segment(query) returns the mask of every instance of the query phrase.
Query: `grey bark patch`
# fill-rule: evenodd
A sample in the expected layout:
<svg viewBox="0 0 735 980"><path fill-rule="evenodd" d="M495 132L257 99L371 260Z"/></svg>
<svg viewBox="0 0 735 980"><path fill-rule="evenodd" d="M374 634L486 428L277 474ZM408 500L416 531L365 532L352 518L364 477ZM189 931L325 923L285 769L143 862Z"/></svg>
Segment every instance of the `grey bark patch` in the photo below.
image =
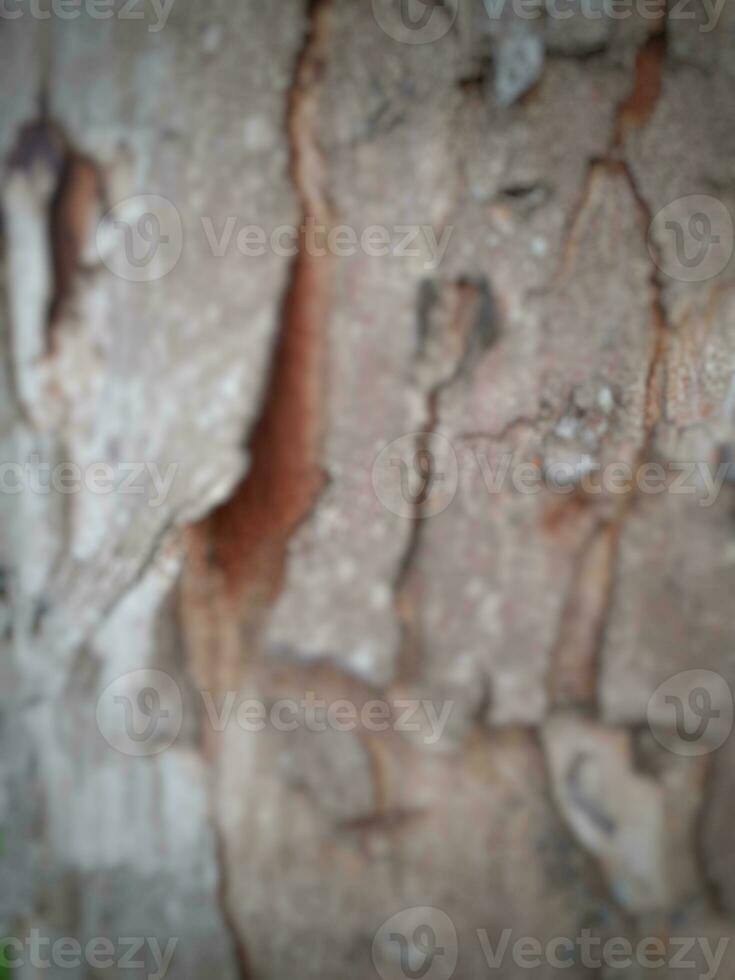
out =
<svg viewBox="0 0 735 980"><path fill-rule="evenodd" d="M534 86L540 78L544 68L544 42L540 33L530 28L515 26L498 43L495 56L496 69L494 81L494 92L497 103L502 107L509 107Z"/></svg>
<svg viewBox="0 0 735 980"><path fill-rule="evenodd" d="M475 365L478 358L498 341L500 334L499 313L488 279L484 276L461 277L456 280L425 279L419 284L417 302L417 369L419 384L425 390L435 392Z"/></svg>

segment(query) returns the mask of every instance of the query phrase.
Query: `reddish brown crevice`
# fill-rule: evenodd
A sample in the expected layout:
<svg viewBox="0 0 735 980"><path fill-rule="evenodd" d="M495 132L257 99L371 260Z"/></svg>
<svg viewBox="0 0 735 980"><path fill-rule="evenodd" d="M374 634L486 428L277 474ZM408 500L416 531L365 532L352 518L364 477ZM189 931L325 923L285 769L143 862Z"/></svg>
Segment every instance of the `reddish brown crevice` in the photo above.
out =
<svg viewBox="0 0 735 980"><path fill-rule="evenodd" d="M325 482L320 463L324 423L326 330L331 304L332 265L329 256L316 256L308 252L303 227L310 218L326 227L331 219L325 188L325 167L317 135L317 112L328 21L329 0L319 0L310 7L310 26L297 66L289 103L287 123L291 149L291 174L302 208L302 230L281 315L281 328L273 359L267 393L250 442L251 468L231 498L209 518L210 556L220 566L229 595L240 595L253 585L266 605L273 600L281 585L287 545L295 529L310 512Z"/></svg>
<svg viewBox="0 0 735 980"><path fill-rule="evenodd" d="M654 217L650 207L637 183L633 170L623 155L625 134L632 125L640 127L650 118L661 90L661 80L666 50L666 35L662 33L652 39L639 55L636 73L636 82L630 97L623 105L619 113L614 150L620 150L621 160L610 160L607 165L612 170L619 173L626 181L634 200L640 224L649 248L656 248L648 233ZM663 372L669 337L669 326L658 269L662 263L651 261L649 281L651 290L651 322L654 329L653 347L646 382L645 420L645 440L639 456L639 462L647 455L656 425L663 412Z"/></svg>
<svg viewBox="0 0 735 980"><path fill-rule="evenodd" d="M617 521L597 524L580 549L566 604L563 611L555 645L551 653L549 676L549 703L555 708L572 706L593 709L597 701L598 654L610 603L620 525Z"/></svg>
<svg viewBox="0 0 735 980"><path fill-rule="evenodd" d="M630 93L617 107L608 150L604 156L590 159L578 199L567 222L563 240L561 270L562 274L569 270L575 228L588 202L596 171L602 169L618 168L630 183L637 201L641 200L624 153L626 136L633 131L643 128L652 117L661 95L667 48L666 17L666 0L662 0L660 17L647 41L637 53Z"/></svg>
<svg viewBox="0 0 735 980"><path fill-rule="evenodd" d="M634 83L630 94L618 109L616 124L613 140L614 147L621 146L628 131L641 128L650 120L657 105L661 93L663 70L666 54L666 36L662 24L658 32L651 37L638 53L636 60L634 75Z"/></svg>
<svg viewBox="0 0 735 980"><path fill-rule="evenodd" d="M354 818L341 821L337 824L337 829L341 831L350 831L368 834L377 833L387 835L412 827L416 821L426 816L430 811L426 808L399 807L377 811Z"/></svg>
<svg viewBox="0 0 735 980"><path fill-rule="evenodd" d="M298 254L282 316L282 329L274 356L268 392L250 443L251 469L231 498L210 517L211 556L222 569L229 592L235 592L262 578L268 579L271 599L280 583L286 546L293 531L309 512L324 483L319 463L322 426L321 409L324 386L323 326L328 304L326 270L316 267L320 261Z"/></svg>
<svg viewBox="0 0 735 980"><path fill-rule="evenodd" d="M653 215L625 154L626 139L631 132L646 125L654 113L662 91L663 76L667 52L667 36L666 27L667 7L666 0L661 1L661 15L654 32L637 56L631 92L619 107L610 150L602 164L610 172L619 174L626 182L634 200L644 237L648 234ZM651 261L649 280L652 294L651 307L651 321L654 328L653 348L646 380L645 433L644 444L639 455L639 462L644 459L650 447L656 424L662 413L663 384L661 378L667 349L669 329L662 288L657 267L662 264ZM648 248L656 248L649 236L647 242Z"/></svg>
<svg viewBox="0 0 735 980"><path fill-rule="evenodd" d="M40 169L51 191L48 212L48 252L53 276L46 321L48 351L52 350L56 325L72 296L81 265L81 256L91 234L95 212L105 198L104 178L100 167L95 161L74 149L60 126L50 120L44 107L38 120L23 127L8 160L9 169L26 172L31 179Z"/></svg>
<svg viewBox="0 0 735 980"><path fill-rule="evenodd" d="M309 217L327 226L330 216L324 185L325 170L318 143L316 123L329 0L319 0L309 6L309 25L296 68L288 106L287 122L291 153L291 176L302 209L302 231L281 313L281 328L273 356L266 394L250 443L251 468L228 502L216 510L197 530L197 551L215 564L226 595L240 602L247 593L266 610L281 586L288 542L296 527L309 514L325 481L320 463L324 417L326 331L331 303L331 264L329 258L308 254L303 229ZM253 976L252 964L234 912L225 836L214 814L213 823L217 839L220 876L219 906L233 946L241 980Z"/></svg>
<svg viewBox="0 0 735 980"><path fill-rule="evenodd" d="M626 180L635 202L643 232L646 236L653 220L651 209L639 187L632 169L624 154L626 136L632 130L639 129L647 124L654 112L661 94L667 47L666 18L667 14L666 0L662 0L661 13L656 32L638 53L631 93L619 108L610 156L617 155L621 159L608 163L617 169ZM650 284L652 293L651 318L654 329L654 342L646 383L645 428L645 441L640 454L641 461L647 455L657 422L662 414L663 386L662 377L668 343L669 329L657 265L651 262ZM649 237L648 247L656 247Z"/></svg>
<svg viewBox="0 0 735 980"><path fill-rule="evenodd" d="M54 278L54 288L49 307L48 317L49 347L53 346L55 327L72 295L82 262L81 256L92 232L95 212L100 211L106 198L104 177L98 164L90 158L69 148L66 155L58 186L51 203L50 220L50 236Z"/></svg>

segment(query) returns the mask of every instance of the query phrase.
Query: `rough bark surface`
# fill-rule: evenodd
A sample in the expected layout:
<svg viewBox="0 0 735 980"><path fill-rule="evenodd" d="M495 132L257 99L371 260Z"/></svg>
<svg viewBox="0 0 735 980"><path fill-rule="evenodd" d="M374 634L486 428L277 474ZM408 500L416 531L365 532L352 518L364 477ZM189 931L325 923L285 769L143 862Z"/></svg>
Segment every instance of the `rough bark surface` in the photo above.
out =
<svg viewBox="0 0 735 980"><path fill-rule="evenodd" d="M594 466L705 463L714 470L735 441L735 262L701 282L669 277L676 243L653 219L675 200L686 225L692 195L714 196L735 215L735 5L726 4L713 31L668 10L655 17L485 22L481 3L461 2L455 24L432 44L403 43L384 29L397 4L356 0L175 0L164 28L122 18L0 19L1 305L3 460L39 466L153 464L174 477L156 507L148 470L142 493L2 492L1 611L0 923L6 935L177 938L169 977L281 978L407 977L380 925L398 911L431 906L457 929L459 979L489 975L477 929L547 940L556 936L731 938L735 916L733 741L689 758L661 746L650 698L671 675L710 670L735 686L733 482L727 479L709 507L696 494L586 493L580 477ZM357 705L418 699L417 730L308 731L216 723L223 704L299 702L307 696ZM165 227L168 201L181 222L182 253L167 275L136 283L113 272L117 238L107 210L135 225L139 195L155 195L144 209ZM445 255L315 255L303 227L451 229ZM136 698L152 686L172 727L156 731L160 751L121 752L125 719L112 695ZM491 489L488 476L508 457L547 470L568 463L568 489L521 493L510 479ZM301 227L295 254L242 255L233 240L244 225ZM577 961L562 973L571 980L668 975L638 966L606 973ZM388 507L380 482L402 466L419 487ZM499 977L558 976L549 963L530 971L507 959ZM440 738L426 737L442 704L452 705ZM433 488L457 474L456 487L440 509ZM92 967L44 971L45 976L96 977ZM735 944L715 975L724 980L735 971ZM218 236L236 218L229 248ZM674 975L703 976L701 963Z"/></svg>

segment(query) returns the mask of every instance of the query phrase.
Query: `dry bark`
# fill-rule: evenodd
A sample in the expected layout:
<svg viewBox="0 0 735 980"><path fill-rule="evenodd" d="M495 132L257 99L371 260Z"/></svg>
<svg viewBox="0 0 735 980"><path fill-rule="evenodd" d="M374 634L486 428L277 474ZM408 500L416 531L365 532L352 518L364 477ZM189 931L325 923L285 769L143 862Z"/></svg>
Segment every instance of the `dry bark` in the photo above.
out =
<svg viewBox="0 0 735 980"><path fill-rule="evenodd" d="M579 478L592 465L701 462L715 468L734 439L735 265L690 283L669 275L675 242L649 231L669 202L708 194L735 214L734 7L726 5L714 30L669 15L523 26L503 19L485 30L479 3L462 2L456 24L432 44L401 43L379 26L388 1L175 2L160 32L148 20L0 19L2 202L2 437L5 460L41 465L152 464L175 475L156 507L150 480L142 493L2 492L2 666L1 922L9 935L176 937L169 977L404 977L389 948L372 942L385 919L403 909L429 906L448 914L459 935L458 979L487 975L478 929L532 936L731 936L735 889L729 817L733 805L732 742L705 756L679 757L651 738L649 698L674 673L708 669L734 685L732 483L706 508L693 495L586 493ZM326 700L452 703L447 728L433 741L425 705L419 731L248 732L233 722L219 731L208 708L226 698L300 701L308 692ZM107 208L142 194L171 201L184 233L181 255L167 275L140 283L115 275ZM441 264L423 255L315 255L303 225L452 229ZM142 669L168 675L160 693L176 731L158 731L161 749L135 757L110 745L110 683L136 697ZM302 226L295 255L243 256L232 240L219 256L210 239L234 216L236 226ZM520 493L510 480L490 491L483 468L508 455L546 470L562 460L571 466L569 492ZM429 460L409 501L387 508L378 491L380 452L397 439L403 461ZM439 513L432 492L457 464L458 486ZM570 980L607 976L578 962L564 972ZM132 225L141 218L133 204L115 213ZM526 977L510 960L498 976Z"/></svg>

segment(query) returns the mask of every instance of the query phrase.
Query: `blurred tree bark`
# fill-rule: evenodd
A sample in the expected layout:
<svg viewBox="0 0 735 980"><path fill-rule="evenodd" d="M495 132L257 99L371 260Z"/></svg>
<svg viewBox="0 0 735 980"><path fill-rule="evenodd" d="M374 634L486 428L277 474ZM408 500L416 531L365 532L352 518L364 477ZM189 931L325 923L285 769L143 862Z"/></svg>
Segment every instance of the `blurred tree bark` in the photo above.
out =
<svg viewBox="0 0 735 980"><path fill-rule="evenodd" d="M406 977L398 943L379 928L390 916L420 969L422 925L460 954L453 976L472 979L489 972L478 930L494 945L504 929L545 942L552 937L730 937L735 904L735 857L731 846L733 629L732 486L720 465L733 441L735 128L732 116L735 10L692 2L693 20L631 4L628 18L592 17L577 3L563 22L549 8L536 20L470 1L420 9L383 0L115 4L102 19L90 6L0 18L2 201L3 669L0 917L7 935L111 939L118 976L121 937L145 937L140 975L157 973L154 944L176 939L169 977ZM704 692L715 727L691 753L678 735L672 707ZM313 732L307 708L316 700L357 720ZM618 465L634 479L626 492L594 480ZM572 980L605 976L578 957L564 974ZM89 959L76 970L54 966L44 976L97 976ZM652 462L662 469L666 491L637 479ZM527 976L510 954L498 976ZM438 958L426 976L449 977L452 965ZM692 493L671 487L684 470ZM557 976L547 961L532 976ZM637 980L639 967L610 974Z"/></svg>

